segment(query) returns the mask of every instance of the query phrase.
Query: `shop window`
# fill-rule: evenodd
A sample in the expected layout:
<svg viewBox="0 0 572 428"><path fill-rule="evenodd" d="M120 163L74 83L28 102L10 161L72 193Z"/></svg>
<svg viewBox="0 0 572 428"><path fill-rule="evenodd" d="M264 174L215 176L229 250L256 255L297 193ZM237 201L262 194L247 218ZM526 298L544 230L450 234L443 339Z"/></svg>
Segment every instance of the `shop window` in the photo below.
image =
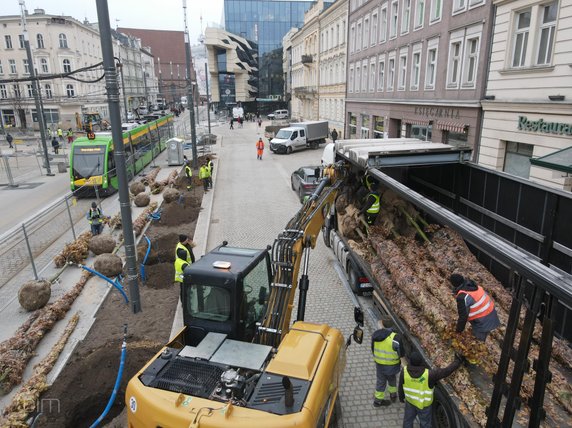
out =
<svg viewBox="0 0 572 428"><path fill-rule="evenodd" d="M350 138L356 138L357 136L357 116L350 113L349 116L349 130Z"/></svg>
<svg viewBox="0 0 572 428"><path fill-rule="evenodd" d="M416 138L425 141L432 141L432 126L430 125L427 126L423 125L408 125L406 135L409 138Z"/></svg>
<svg viewBox="0 0 572 428"><path fill-rule="evenodd" d="M533 154L534 145L515 142L505 141L506 149L504 166L503 171L513 175L528 179L530 175L530 160Z"/></svg>
<svg viewBox="0 0 572 428"><path fill-rule="evenodd" d="M458 147L464 146L468 146L468 134L466 131L461 133L444 130L443 133L443 143Z"/></svg>
<svg viewBox="0 0 572 428"><path fill-rule="evenodd" d="M373 138L375 138L382 139L387 138L387 133L385 132L384 121L384 117L380 116L373 116L374 129L373 132Z"/></svg>

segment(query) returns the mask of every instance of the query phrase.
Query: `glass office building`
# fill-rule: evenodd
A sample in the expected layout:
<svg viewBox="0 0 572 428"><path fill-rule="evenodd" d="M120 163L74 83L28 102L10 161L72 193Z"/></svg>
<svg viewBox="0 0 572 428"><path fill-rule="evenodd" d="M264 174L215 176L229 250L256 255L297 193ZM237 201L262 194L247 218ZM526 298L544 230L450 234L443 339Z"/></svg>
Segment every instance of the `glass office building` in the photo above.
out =
<svg viewBox="0 0 572 428"><path fill-rule="evenodd" d="M281 98L283 94L282 46L282 38L293 27L302 27L304 19L304 14L312 5L314 1L254 0L224 0L225 30L240 36L257 44L258 48L258 93L257 100L261 103L268 103L269 108L259 105L261 112L276 106L270 107L270 103L275 102Z"/></svg>

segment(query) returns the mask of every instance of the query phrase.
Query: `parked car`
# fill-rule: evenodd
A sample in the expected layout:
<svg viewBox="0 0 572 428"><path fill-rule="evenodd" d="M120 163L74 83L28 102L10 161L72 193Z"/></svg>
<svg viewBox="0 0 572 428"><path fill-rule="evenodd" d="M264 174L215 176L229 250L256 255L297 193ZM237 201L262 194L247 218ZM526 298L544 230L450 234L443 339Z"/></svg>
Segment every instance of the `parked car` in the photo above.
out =
<svg viewBox="0 0 572 428"><path fill-rule="evenodd" d="M288 110L277 110L267 115L267 118L272 120L275 119L279 119L277 120L283 119L287 119L289 118L289 114Z"/></svg>
<svg viewBox="0 0 572 428"><path fill-rule="evenodd" d="M299 198L301 203L303 203L306 197L311 195L317 187L320 173L320 167L316 166L304 166L293 172L291 176L291 189L296 192Z"/></svg>

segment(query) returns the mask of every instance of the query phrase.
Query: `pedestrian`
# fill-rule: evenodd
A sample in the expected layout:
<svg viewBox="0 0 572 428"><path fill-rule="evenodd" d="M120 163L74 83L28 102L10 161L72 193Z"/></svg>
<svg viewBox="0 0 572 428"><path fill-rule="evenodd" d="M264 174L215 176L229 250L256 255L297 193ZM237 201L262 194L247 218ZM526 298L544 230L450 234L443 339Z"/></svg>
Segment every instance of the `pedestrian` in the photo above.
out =
<svg viewBox="0 0 572 428"><path fill-rule="evenodd" d="M51 139L53 135L52 136L52 131L48 126L46 129L46 138L50 138Z"/></svg>
<svg viewBox="0 0 572 428"><path fill-rule="evenodd" d="M465 279L462 275L454 273L450 276L449 280L453 287L453 292L456 297L458 316L456 327L458 333L464 331L467 321L471 322L472 332L473 336L478 340L484 342L490 332L500 326L500 321L492 298L485 292L483 288L470 279Z"/></svg>
<svg viewBox="0 0 572 428"><path fill-rule="evenodd" d="M208 187L211 189L212 189L212 177L214 169L214 165L210 157L206 157L206 159L209 175Z"/></svg>
<svg viewBox="0 0 572 428"><path fill-rule="evenodd" d="M335 128L334 128L331 133L331 138L333 142L334 144L338 138L338 134Z"/></svg>
<svg viewBox="0 0 572 428"><path fill-rule="evenodd" d="M58 154L60 144L59 143L58 139L54 136L51 143L52 145L54 154Z"/></svg>
<svg viewBox="0 0 572 428"><path fill-rule="evenodd" d="M185 164L184 168L186 179L187 177L187 184L186 188L190 191L192 188L192 169L189 161L186 156L184 156L184 160Z"/></svg>
<svg viewBox="0 0 572 428"><path fill-rule="evenodd" d="M403 428L411 428L415 419L419 419L420 428L431 428L432 422L431 411L433 400L433 391L435 386L438 381L450 375L460 366L464 359L461 355L455 354L455 360L445 368L427 369L421 356L418 352L412 352L408 359L410 364L405 366L402 371L399 379L398 390L400 402L405 402L405 409L403 423Z"/></svg>
<svg viewBox="0 0 572 428"><path fill-rule="evenodd" d="M93 236L101 234L102 227L103 211L97 206L96 202L92 202L91 207L87 214L87 218L91 227L91 231Z"/></svg>
<svg viewBox="0 0 572 428"><path fill-rule="evenodd" d="M257 152L257 159L262 160L263 153L264 149L264 143L261 137L260 137L256 144Z"/></svg>
<svg viewBox="0 0 572 428"><path fill-rule="evenodd" d="M63 130L62 131L61 127L58 127L57 131L57 135L60 141L64 141Z"/></svg>
<svg viewBox="0 0 572 428"><path fill-rule="evenodd" d="M378 191L378 182L373 182L370 187L370 192L366 195L364 204L361 210L360 209L360 214L365 215L366 221L368 225L373 225L379 213L380 209L380 203L381 197Z"/></svg>
<svg viewBox="0 0 572 428"><path fill-rule="evenodd" d="M206 163L203 163L199 170L199 178L203 181L203 185L205 193L208 191L209 175L208 167Z"/></svg>
<svg viewBox="0 0 572 428"><path fill-rule="evenodd" d="M258 127L260 130L262 123L262 121L259 117L258 122Z"/></svg>
<svg viewBox="0 0 572 428"><path fill-rule="evenodd" d="M234 129L233 125L234 121L234 117L231 117L230 120L230 129Z"/></svg>
<svg viewBox="0 0 572 428"><path fill-rule="evenodd" d="M13 136L9 133L7 133L6 138L7 143L8 141L9 147L9 148L13 148Z"/></svg>
<svg viewBox="0 0 572 428"><path fill-rule="evenodd" d="M371 341L371 348L376 366L376 385L373 404L374 407L386 406L397 400L397 377L401 368L401 359L404 355L404 350L402 344L400 335L392 330L393 322L389 317L385 317L378 321L378 329L373 333Z"/></svg>
<svg viewBox="0 0 572 428"><path fill-rule="evenodd" d="M69 144L71 145L74 139L74 137L72 128L69 128L66 135L67 135L67 139L68 143Z"/></svg>
<svg viewBox="0 0 572 428"><path fill-rule="evenodd" d="M174 277L175 284L179 283L180 287L180 291L181 301L183 301L183 291L184 269L190 264L195 262L195 257L192 249L195 245L186 234L179 234L179 241L176 246L174 266L175 270L175 279Z"/></svg>

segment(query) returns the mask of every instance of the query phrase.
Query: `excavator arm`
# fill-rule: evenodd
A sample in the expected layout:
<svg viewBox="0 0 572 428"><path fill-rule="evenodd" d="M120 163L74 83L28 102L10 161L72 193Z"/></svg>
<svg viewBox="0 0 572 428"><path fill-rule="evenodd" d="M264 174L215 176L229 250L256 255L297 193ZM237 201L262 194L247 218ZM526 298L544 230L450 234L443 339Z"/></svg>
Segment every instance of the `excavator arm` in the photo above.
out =
<svg viewBox="0 0 572 428"><path fill-rule="evenodd" d="M310 250L314 248L319 234L330 208L335 202L338 190L342 183L343 173L342 166L335 164L324 169L316 191L312 195L289 222L273 243L271 257L273 275L266 313L258 327L256 342L277 347L289 329L296 288L300 288L297 320L302 321L304 317L306 298L309 283L307 273ZM302 273L299 279L301 269Z"/></svg>

